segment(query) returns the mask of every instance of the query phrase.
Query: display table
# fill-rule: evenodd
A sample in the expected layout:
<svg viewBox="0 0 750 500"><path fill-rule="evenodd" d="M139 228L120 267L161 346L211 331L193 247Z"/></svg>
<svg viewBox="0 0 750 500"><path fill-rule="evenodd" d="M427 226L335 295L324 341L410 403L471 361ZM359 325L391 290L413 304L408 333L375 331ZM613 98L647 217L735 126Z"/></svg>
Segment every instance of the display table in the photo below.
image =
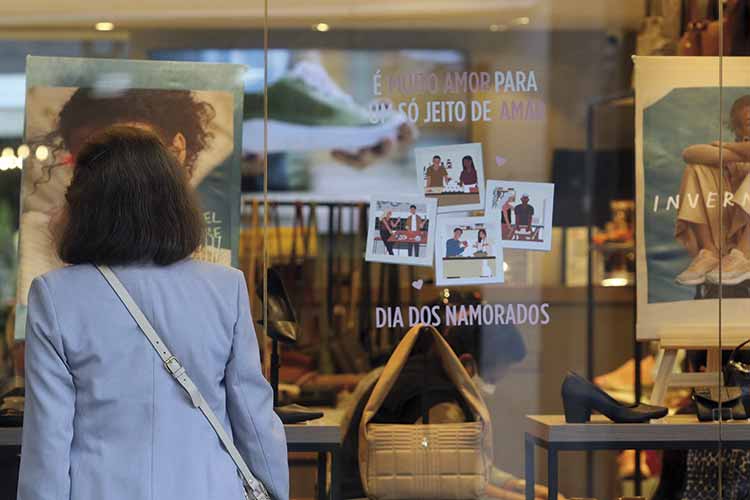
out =
<svg viewBox="0 0 750 500"><path fill-rule="evenodd" d="M394 249L399 250L404 249L409 250L411 245L418 245L417 254L418 254L422 247L426 247L428 242L428 231L418 231L394 230L388 239L388 242L392 244ZM382 239L379 233L374 237L375 242L382 242Z"/></svg>
<svg viewBox="0 0 750 500"><path fill-rule="evenodd" d="M601 415L593 415L590 423L582 424L566 424L563 415L530 415L526 417L525 442L525 460L526 500L534 500L535 468L535 446L539 446L547 450L549 500L558 498L558 451L614 450L684 449L713 448L739 448L750 449L750 423L746 421L714 422L700 423L694 415L683 415L669 416L651 423L641 424L616 424Z"/></svg>
<svg viewBox="0 0 750 500"><path fill-rule="evenodd" d="M318 500L340 500L340 453L343 440L343 431L340 424L344 411L335 409L324 409L324 417L301 424L285 425L288 450L294 452L318 452L317 468ZM328 463L327 454L331 456L330 488L326 493Z"/></svg>
<svg viewBox="0 0 750 500"><path fill-rule="evenodd" d="M318 500L338 500L340 496L340 468L339 457L343 434L340 425L342 411L333 409L326 409L323 418L305 423L284 426L287 440L288 450L294 452L318 452ZM6 428L0 427L0 447L21 447L21 428ZM330 489L326 491L328 471L327 454L331 456Z"/></svg>

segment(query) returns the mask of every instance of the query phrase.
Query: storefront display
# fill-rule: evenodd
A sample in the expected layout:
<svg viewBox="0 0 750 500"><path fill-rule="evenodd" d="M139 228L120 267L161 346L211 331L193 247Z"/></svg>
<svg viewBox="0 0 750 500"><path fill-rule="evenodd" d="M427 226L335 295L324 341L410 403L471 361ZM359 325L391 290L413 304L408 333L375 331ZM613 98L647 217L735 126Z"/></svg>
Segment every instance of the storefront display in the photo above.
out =
<svg viewBox="0 0 750 500"><path fill-rule="evenodd" d="M0 344L0 445L19 442L23 415L23 338L27 289L35 277L60 266L51 243L79 144L96 129L114 123L136 124L158 132L189 173L204 206L208 238L197 258L240 268L246 279L262 360L289 443L293 498L399 500L540 500L641 498L651 500L741 500L750 497L750 359L745 309L750 299L750 96L750 0L654 0L616 3L587 0L471 2L330 2L305 5L269 0L266 12L247 5L182 6L168 19L133 22L123 6L122 43L129 51L98 59L99 41L92 41L73 58L33 56L12 71L26 77L18 104L0 66L0 236L18 230L18 269L2 258L0 276L17 274L16 298L5 321L16 334ZM20 188L18 228L4 228L5 184ZM16 112L23 135L2 135ZM24 46L21 53L59 54Z"/></svg>

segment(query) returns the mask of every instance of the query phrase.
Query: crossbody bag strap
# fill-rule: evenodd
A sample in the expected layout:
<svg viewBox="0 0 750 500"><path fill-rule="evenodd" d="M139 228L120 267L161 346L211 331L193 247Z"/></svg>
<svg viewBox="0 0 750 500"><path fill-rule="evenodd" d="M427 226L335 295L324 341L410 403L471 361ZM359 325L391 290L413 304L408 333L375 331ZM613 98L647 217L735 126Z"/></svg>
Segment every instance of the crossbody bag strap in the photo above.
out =
<svg viewBox="0 0 750 500"><path fill-rule="evenodd" d="M234 462L242 478L256 500L270 500L270 496L264 486L252 473L231 439L227 434L223 426L197 387L190 378L185 369L164 343L114 272L107 266L96 266L99 271L112 288L159 356L163 362L166 369L185 391L189 396L193 405L201 411L210 424Z"/></svg>

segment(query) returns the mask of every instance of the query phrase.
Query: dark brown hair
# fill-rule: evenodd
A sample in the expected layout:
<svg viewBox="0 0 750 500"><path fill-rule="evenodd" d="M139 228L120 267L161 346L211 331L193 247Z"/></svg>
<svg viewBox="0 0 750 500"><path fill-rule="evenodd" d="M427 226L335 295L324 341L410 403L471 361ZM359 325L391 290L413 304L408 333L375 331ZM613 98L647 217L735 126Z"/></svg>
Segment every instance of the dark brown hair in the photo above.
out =
<svg viewBox="0 0 750 500"><path fill-rule="evenodd" d="M184 134L186 145L184 167L192 175L198 155L209 146L214 136L209 130L209 126L216 116L215 108L207 102L201 101L190 90L168 89L144 89L134 88L110 94L103 94L92 88L82 87L76 90L60 110L56 129L43 137L32 141L32 143L44 144L52 148L54 159L60 151L71 150L75 133L81 129L91 133L117 124L134 123L142 123L153 128L165 143L169 144L178 132ZM45 174L35 185L51 180L53 170L62 164L51 164L43 167Z"/></svg>
<svg viewBox="0 0 750 500"><path fill-rule="evenodd" d="M462 158L462 169L466 169L466 167L463 163L467 160L469 160L471 169L475 171L476 171L476 169L472 156L468 155L467 155Z"/></svg>
<svg viewBox="0 0 750 500"><path fill-rule="evenodd" d="M76 129L84 127L94 130L101 129L119 123L135 122L148 124L154 128L164 142L168 144L179 131L185 136L187 144L185 166L191 171L200 152L206 148L213 136L208 130L208 125L215 117L215 110L210 104L197 100L191 91L171 89L130 89L111 95L98 95L93 89L84 87L76 90L60 111L57 132L68 149L70 149L71 133Z"/></svg>
<svg viewBox="0 0 750 500"><path fill-rule="evenodd" d="M58 242L58 254L63 261L71 264L90 263L111 265L144 262L167 265L188 257L202 244L205 235L202 214L195 191L189 186L185 171L157 135L145 130L128 126L112 126L90 137L78 155L72 180L66 195L67 205L66 221Z"/></svg>

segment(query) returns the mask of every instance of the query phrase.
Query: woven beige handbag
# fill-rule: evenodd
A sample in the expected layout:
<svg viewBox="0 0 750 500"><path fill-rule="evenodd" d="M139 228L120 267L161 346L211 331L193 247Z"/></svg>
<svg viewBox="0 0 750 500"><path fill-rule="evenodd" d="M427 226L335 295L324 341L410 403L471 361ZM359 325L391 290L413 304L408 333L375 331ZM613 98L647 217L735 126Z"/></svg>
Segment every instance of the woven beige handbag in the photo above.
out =
<svg viewBox="0 0 750 500"><path fill-rule="evenodd" d="M488 410L479 392L461 363L445 340L435 328L416 324L403 338L388 361L365 407L359 430L359 460L362 483L369 498L381 500L414 500L428 498L432 500L461 500L479 498L484 492L492 463L492 447L491 424ZM447 374L477 418L473 422L441 424L413 425L370 423L398 378L421 331L429 331L434 339L434 347Z"/></svg>

